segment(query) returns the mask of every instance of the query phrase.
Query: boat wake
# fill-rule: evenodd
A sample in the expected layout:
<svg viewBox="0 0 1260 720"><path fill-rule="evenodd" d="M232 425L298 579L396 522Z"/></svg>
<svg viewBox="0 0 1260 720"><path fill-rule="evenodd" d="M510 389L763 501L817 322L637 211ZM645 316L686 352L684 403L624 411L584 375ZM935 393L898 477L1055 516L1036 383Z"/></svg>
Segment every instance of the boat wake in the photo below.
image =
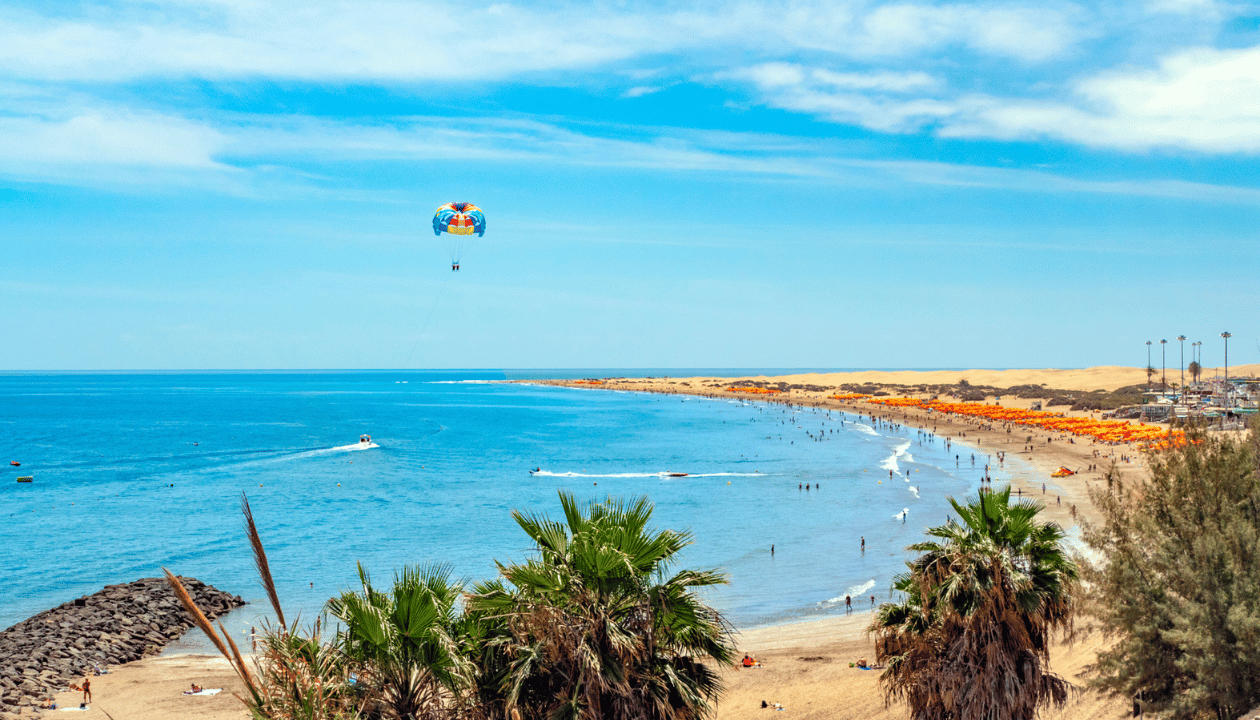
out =
<svg viewBox="0 0 1260 720"><path fill-rule="evenodd" d="M298 453L289 457L296 459L301 458L315 457L367 450L381 447L374 442L370 443L364 443L360 442L349 445L318 449Z"/></svg>

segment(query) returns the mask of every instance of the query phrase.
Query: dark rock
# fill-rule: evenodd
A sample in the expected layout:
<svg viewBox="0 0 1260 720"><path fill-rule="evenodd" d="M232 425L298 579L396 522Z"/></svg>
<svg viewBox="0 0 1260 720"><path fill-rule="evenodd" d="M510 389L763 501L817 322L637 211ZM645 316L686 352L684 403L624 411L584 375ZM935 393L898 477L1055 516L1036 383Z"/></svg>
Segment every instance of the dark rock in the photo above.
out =
<svg viewBox="0 0 1260 720"><path fill-rule="evenodd" d="M129 584L108 586L95 594L70 601L0 632L0 706L14 708L32 704L95 671L97 665L121 664L157 654L168 641L178 638L193 624L164 578L146 578ZM212 619L245 604L240 597L225 593L192 578L180 578L199 609Z"/></svg>

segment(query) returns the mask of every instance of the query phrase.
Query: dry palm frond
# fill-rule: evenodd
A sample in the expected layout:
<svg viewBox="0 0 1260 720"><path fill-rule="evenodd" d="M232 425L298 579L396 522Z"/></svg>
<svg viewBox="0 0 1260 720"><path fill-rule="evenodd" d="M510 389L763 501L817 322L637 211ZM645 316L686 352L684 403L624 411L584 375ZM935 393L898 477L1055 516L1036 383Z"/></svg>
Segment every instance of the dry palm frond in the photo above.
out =
<svg viewBox="0 0 1260 720"><path fill-rule="evenodd" d="M247 496L242 492L242 511L245 517L248 536L252 547L256 566L262 583L278 619L279 626L283 628L287 626L263 546L252 515Z"/></svg>
<svg viewBox="0 0 1260 720"><path fill-rule="evenodd" d="M209 620L195 603L178 578L167 569L162 568L168 583L183 606L198 627L202 630L241 678L254 698L259 699L259 692L249 669L226 630L223 631L223 637L219 636ZM233 652L231 653L224 641L225 637Z"/></svg>

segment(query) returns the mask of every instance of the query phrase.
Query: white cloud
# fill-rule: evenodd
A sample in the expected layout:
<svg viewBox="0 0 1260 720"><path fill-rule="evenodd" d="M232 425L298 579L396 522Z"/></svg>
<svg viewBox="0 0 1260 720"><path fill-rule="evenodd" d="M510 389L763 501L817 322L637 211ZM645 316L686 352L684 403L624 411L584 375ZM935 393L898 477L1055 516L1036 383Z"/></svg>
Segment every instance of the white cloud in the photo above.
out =
<svg viewBox="0 0 1260 720"><path fill-rule="evenodd" d="M583 70L651 54L730 50L780 56L807 48L849 57L899 57L951 46L964 46L980 53L1029 61L1045 60L1065 50L1080 37L1070 6L1046 8L996 4L917 4L873 5L865 0L797 2L786 9L777 3L744 2L623 9L598 4L527 7L502 3L479 8L432 0L314 0L308 2L181 0L106 3L98 1L83 6L82 15L42 15L10 8L0 10L0 71L11 78L60 81L77 80L113 81L152 77L196 77L214 80L264 78L325 82L458 82L559 70Z"/></svg>
<svg viewBox="0 0 1260 720"><path fill-rule="evenodd" d="M761 93L762 101L772 107L816 115L835 122L852 124L887 132L900 132L916 130L925 124L935 122L954 113L953 104L913 95L936 87L937 83L931 76L921 72L898 73L882 71L867 73L841 73L786 63L768 63L715 75L718 80L732 79L750 81Z"/></svg>
<svg viewBox="0 0 1260 720"><path fill-rule="evenodd" d="M1079 82L1068 101L1050 102L985 99L972 101L966 119L941 129L941 135L953 137L990 137L1009 139L1049 137L1087 146L1131 150L1179 148L1205 152L1260 152L1260 47L1232 50L1198 49L1177 53L1162 60L1156 70L1124 70L1102 73Z"/></svg>
<svg viewBox="0 0 1260 720"><path fill-rule="evenodd" d="M221 134L215 130L175 117L121 113L112 115L91 112L61 120L27 117L0 117L0 154L6 163L23 165L62 164L81 166L106 165L158 166L203 169L225 169L212 160L212 154L224 144Z"/></svg>
<svg viewBox="0 0 1260 720"><path fill-rule="evenodd" d="M653 86L636 86L630 88L623 93L623 96L629 98L634 98L656 93L664 89L663 87Z"/></svg>
<svg viewBox="0 0 1260 720"><path fill-rule="evenodd" d="M719 173L722 177L860 187L899 187L907 184L991 188L1030 193L1114 194L1260 206L1260 189L1174 181L1117 181L1077 179L1045 172L930 162L854 159L843 143L771 134L591 125L583 132L532 119L411 117L373 123L291 116L231 115L202 120L130 113L115 107L74 105L57 114L40 104L40 113L0 118L0 177L117 188L120 183L148 192L176 184L233 194L302 193L353 197L370 192L349 187L328 176L313 178L302 168L312 162L334 174L337 163L450 160L622 168L652 172ZM389 192L370 191L373 201L384 201Z"/></svg>
<svg viewBox="0 0 1260 720"><path fill-rule="evenodd" d="M715 75L716 79L748 82L758 91L758 100L767 106L813 115L833 122L856 125L883 132L919 132L928 127L941 137L1028 140L1048 138L1095 148L1140 151L1164 148L1213 153L1260 152L1260 46L1233 50L1201 48L1179 52L1161 60L1156 69L1124 69L1101 72L1067 85L1056 97L1041 98L975 93L961 94L923 73L839 72L787 63L768 63Z"/></svg>
<svg viewBox="0 0 1260 720"><path fill-rule="evenodd" d="M926 49L953 44L962 44L980 52L1032 62L1046 60L1059 54L1077 39L1078 33L1063 10L1047 8L958 5L893 4L879 7L861 21L862 32L854 39L863 54L880 55L904 53L906 48Z"/></svg>

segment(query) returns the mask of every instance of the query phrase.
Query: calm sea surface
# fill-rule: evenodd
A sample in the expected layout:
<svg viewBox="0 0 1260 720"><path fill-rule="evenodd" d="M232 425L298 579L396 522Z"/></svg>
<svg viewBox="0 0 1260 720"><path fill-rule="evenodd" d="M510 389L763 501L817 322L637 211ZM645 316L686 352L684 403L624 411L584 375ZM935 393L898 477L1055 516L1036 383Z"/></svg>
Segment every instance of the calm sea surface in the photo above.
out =
<svg viewBox="0 0 1260 720"><path fill-rule="evenodd" d="M844 613L844 594L853 594L856 607L870 608L870 595L881 600L924 527L945 521L948 497L977 490L985 461L969 464L970 449L921 438L916 430L879 427L850 415L756 403L495 383L524 374L474 371L376 372L0 375L0 628L109 584L160 575L161 566L238 594L252 602L229 623L237 632L259 622L267 604L255 575L239 509L241 492L248 494L287 613L313 618L326 599L356 583L356 562L362 562L382 585L404 564L445 561L470 580L494 576L494 561L526 558L531 544L509 515L514 508L560 514L555 492L566 489L583 498L647 495L655 504L657 528L689 529L696 538L683 557L685 567L721 568L731 581L706 597L742 628ZM370 433L374 447L361 448L359 434ZM14 482L18 475L34 475L32 484Z"/></svg>

